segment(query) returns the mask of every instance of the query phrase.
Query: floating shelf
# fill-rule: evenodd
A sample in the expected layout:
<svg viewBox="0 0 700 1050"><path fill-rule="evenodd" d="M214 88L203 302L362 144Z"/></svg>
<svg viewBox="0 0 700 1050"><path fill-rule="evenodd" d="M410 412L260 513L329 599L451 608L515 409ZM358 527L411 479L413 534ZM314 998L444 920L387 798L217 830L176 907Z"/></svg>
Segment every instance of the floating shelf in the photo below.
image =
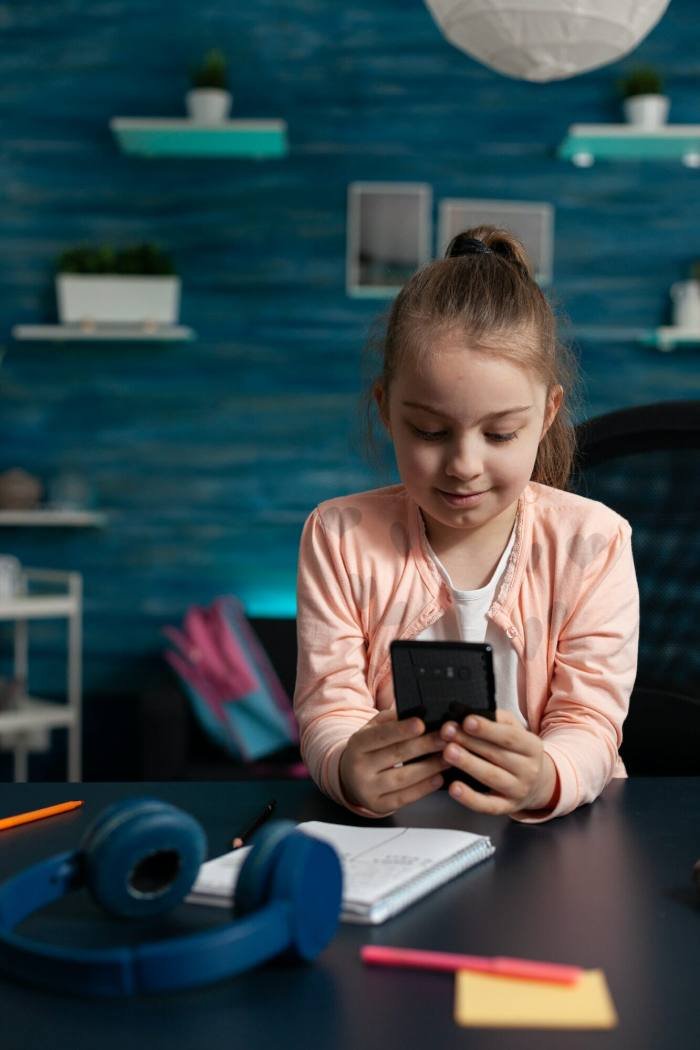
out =
<svg viewBox="0 0 700 1050"><path fill-rule="evenodd" d="M234 157L271 158L284 156L288 153L287 126L284 120L233 120L214 125L203 125L188 119L155 119L116 117L110 121L110 127L123 152L144 156Z"/></svg>
<svg viewBox="0 0 700 1050"><path fill-rule="evenodd" d="M677 326L662 326L654 329L626 327L584 326L575 326L567 333L572 338L595 342L628 342L656 348L662 351L670 351L679 346L700 345L700 329L688 329Z"/></svg>
<svg viewBox="0 0 700 1050"><path fill-rule="evenodd" d="M631 124L610 124L594 125L576 124L569 127L567 136L558 149L558 156L582 167L589 167L598 159L627 160L676 160L691 168L700 167L700 125L667 125L657 129L645 130Z"/></svg>
<svg viewBox="0 0 700 1050"><path fill-rule="evenodd" d="M32 510L0 510L0 526L34 526L57 527L100 527L107 524L107 516L102 513L90 511L64 510L46 507Z"/></svg>
<svg viewBox="0 0 700 1050"><path fill-rule="evenodd" d="M40 325L15 325L12 330L13 339L23 341L140 341L181 341L190 340L196 337L194 331L188 327L171 325L147 326L139 324L110 324L102 323L93 325L66 324Z"/></svg>
<svg viewBox="0 0 700 1050"><path fill-rule="evenodd" d="M686 346L700 346L700 329L683 328L679 326L662 326L647 333L642 341L647 345L653 346L662 351L670 351L677 347Z"/></svg>
<svg viewBox="0 0 700 1050"><path fill-rule="evenodd" d="M575 339L581 339L594 342L629 342L644 343L651 334L651 330L640 327L577 325L567 330L565 335Z"/></svg>

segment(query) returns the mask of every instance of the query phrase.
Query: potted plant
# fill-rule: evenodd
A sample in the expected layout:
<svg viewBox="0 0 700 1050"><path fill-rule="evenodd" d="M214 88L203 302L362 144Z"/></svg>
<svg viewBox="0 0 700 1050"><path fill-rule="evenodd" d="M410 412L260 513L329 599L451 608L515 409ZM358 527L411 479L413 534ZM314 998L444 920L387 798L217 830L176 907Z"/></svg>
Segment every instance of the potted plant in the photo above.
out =
<svg viewBox="0 0 700 1050"><path fill-rule="evenodd" d="M620 82L620 89L623 96L623 112L628 123L647 129L662 127L667 121L671 101L663 92L663 78L657 70L649 66L641 66L630 69Z"/></svg>
<svg viewBox="0 0 700 1050"><path fill-rule="evenodd" d="M150 243L123 248L80 246L65 251L58 259L56 281L59 318L62 324L96 325L102 323L123 323L142 324L146 327L177 323L179 309L180 281L169 258L161 249Z"/></svg>
<svg viewBox="0 0 700 1050"><path fill-rule="evenodd" d="M700 260L693 262L690 268L690 278L674 283L670 289L672 301L672 323L676 326L700 330Z"/></svg>
<svg viewBox="0 0 700 1050"><path fill-rule="evenodd" d="M186 93L186 106L190 118L199 124L217 124L226 120L231 109L232 95L228 88L228 64L225 54L219 49L213 49L207 52L199 66L193 69L191 76L192 89Z"/></svg>

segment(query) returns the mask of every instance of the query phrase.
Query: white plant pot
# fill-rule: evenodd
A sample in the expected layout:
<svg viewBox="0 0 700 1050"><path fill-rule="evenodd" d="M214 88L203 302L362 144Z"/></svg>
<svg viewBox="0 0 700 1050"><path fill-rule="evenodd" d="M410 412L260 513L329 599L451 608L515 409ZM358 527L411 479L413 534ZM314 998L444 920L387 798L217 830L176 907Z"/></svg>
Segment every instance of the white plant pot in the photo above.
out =
<svg viewBox="0 0 700 1050"><path fill-rule="evenodd" d="M664 95L648 94L632 96L624 100L623 109L626 121L631 124L642 128L649 129L665 126L668 117L670 106L670 98Z"/></svg>
<svg viewBox="0 0 700 1050"><path fill-rule="evenodd" d="M59 319L62 324L76 323L80 324L105 323L173 324L178 321L181 278L174 276L75 275L71 274L58 274L56 282Z"/></svg>
<svg viewBox="0 0 700 1050"><path fill-rule="evenodd" d="M193 89L186 93L186 106L189 117L196 123L207 124L218 124L227 120L232 104L232 96L230 92L219 89Z"/></svg>
<svg viewBox="0 0 700 1050"><path fill-rule="evenodd" d="M686 328L700 329L700 282L693 280L688 280L673 284L670 289L672 301L672 321L673 325Z"/></svg>

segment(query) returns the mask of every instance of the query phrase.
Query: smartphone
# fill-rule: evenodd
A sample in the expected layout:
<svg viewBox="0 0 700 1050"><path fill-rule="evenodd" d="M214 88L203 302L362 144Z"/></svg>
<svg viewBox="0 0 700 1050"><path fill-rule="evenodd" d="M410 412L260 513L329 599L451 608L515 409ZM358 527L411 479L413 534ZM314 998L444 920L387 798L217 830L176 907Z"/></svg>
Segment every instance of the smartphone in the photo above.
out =
<svg viewBox="0 0 700 1050"><path fill-rule="evenodd" d="M447 721L456 721L459 725L470 713L494 720L496 709L492 646L487 643L478 643L443 641L406 641L396 640L390 644L393 681L398 718L420 717L425 723L427 732L435 731ZM483 793L489 790L476 779L460 770L450 769L443 772L444 789L455 780L460 780ZM409 761L422 761L427 755Z"/></svg>

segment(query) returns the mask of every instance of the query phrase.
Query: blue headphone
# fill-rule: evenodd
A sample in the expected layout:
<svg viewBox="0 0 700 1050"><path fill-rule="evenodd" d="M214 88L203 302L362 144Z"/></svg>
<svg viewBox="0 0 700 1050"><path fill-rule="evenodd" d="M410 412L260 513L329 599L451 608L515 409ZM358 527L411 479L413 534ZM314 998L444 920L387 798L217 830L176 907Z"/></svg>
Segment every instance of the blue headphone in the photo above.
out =
<svg viewBox="0 0 700 1050"><path fill-rule="evenodd" d="M179 904L191 889L207 850L204 830L193 817L164 801L145 797L119 802L105 809L87 831L77 850L60 853L29 868L0 885L0 973L59 991L91 995L118 996L203 985L243 971L287 950L304 961L314 959L332 939L338 924L342 892L342 876L339 858L331 845L299 832L291 821L275 821L260 831L241 869L235 889L234 922L204 932L127 947L100 949L65 948L36 941L12 932L19 923L35 911L73 891L86 887L100 906L112 915L133 918L157 916Z"/></svg>

